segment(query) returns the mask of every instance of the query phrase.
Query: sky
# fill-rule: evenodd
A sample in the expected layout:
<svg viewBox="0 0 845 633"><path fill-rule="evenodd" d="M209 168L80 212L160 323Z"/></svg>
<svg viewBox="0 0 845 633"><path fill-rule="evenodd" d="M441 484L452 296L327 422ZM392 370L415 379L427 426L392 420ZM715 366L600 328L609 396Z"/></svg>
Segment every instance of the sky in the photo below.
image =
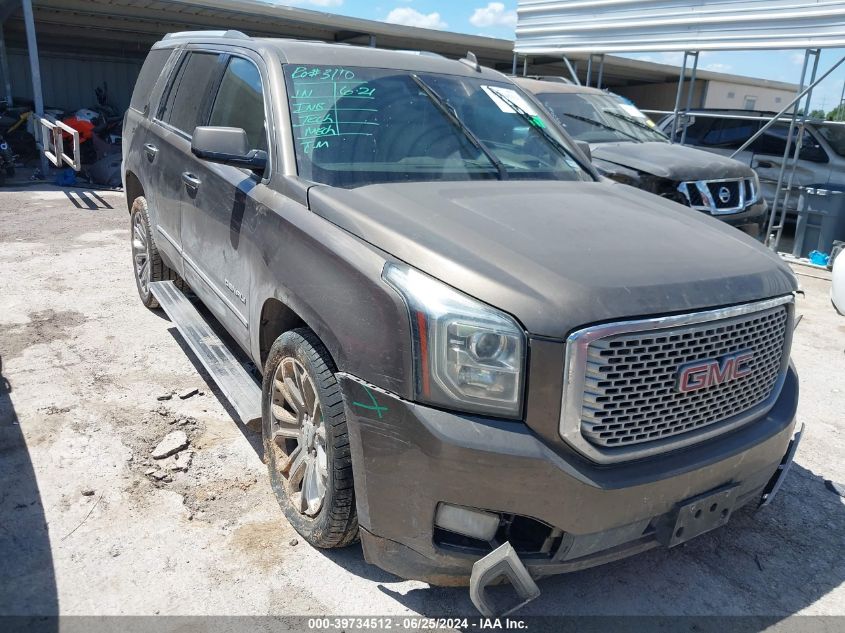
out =
<svg viewBox="0 0 845 633"><path fill-rule="evenodd" d="M400 24L508 39L514 39L517 0L501 0L492 2L485 0L281 0L280 3L345 15ZM799 81L803 61L804 51L726 52L702 52L698 67L714 71L794 83ZM844 63L814 91L812 107L829 111L839 103L845 77ZM680 66L684 53L645 53L624 56ZM819 75L845 55L845 49L823 51L819 67Z"/></svg>

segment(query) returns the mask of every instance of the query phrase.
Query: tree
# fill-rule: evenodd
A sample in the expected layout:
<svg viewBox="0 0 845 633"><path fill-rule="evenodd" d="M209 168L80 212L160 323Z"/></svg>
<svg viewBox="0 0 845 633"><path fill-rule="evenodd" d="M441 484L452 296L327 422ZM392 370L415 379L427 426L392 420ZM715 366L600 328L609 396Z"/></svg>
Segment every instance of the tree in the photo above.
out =
<svg viewBox="0 0 845 633"><path fill-rule="evenodd" d="M845 120L845 104L841 104L829 112L827 118L834 121L840 121Z"/></svg>
<svg viewBox="0 0 845 633"><path fill-rule="evenodd" d="M826 114L825 114L824 110L818 109L814 109L809 113L809 118L816 119L821 119L823 120L827 118Z"/></svg>

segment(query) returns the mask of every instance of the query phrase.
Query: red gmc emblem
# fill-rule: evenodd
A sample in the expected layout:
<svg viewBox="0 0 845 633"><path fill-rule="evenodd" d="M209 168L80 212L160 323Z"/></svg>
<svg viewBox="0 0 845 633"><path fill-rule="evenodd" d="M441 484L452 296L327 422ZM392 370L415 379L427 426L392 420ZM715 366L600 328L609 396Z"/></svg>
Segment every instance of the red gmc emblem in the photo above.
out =
<svg viewBox="0 0 845 633"><path fill-rule="evenodd" d="M678 375L677 390L683 393L692 392L729 382L751 374L754 355L752 351L744 351L717 359L698 361L681 367Z"/></svg>

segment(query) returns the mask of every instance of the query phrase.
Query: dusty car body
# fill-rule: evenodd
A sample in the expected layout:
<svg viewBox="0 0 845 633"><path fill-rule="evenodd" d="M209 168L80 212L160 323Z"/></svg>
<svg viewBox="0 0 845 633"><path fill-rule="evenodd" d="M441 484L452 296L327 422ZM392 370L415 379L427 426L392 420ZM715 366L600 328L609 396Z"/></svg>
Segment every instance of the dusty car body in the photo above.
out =
<svg viewBox="0 0 845 633"><path fill-rule="evenodd" d="M590 144L593 165L605 176L669 199L709 214L758 238L765 230L768 207L760 192L760 184L754 171L739 161L671 143L642 112L616 95L598 89L553 81L518 77L513 80L536 97L574 139Z"/></svg>
<svg viewBox="0 0 845 633"><path fill-rule="evenodd" d="M312 544L334 548L360 537L367 560L400 576L441 584L467 583L473 564L507 541L534 577L580 569L660 546L675 545L728 521L734 510L770 496L791 450L799 383L789 360L796 279L780 259L741 232L675 202L600 178L566 135L554 129L534 101L502 75L465 60L308 42L257 39L230 33L177 35L155 45L139 81L124 127L124 178L132 220L134 266L140 297L152 308L151 284L169 280L190 288L261 371L264 441L271 480L288 519Z"/></svg>

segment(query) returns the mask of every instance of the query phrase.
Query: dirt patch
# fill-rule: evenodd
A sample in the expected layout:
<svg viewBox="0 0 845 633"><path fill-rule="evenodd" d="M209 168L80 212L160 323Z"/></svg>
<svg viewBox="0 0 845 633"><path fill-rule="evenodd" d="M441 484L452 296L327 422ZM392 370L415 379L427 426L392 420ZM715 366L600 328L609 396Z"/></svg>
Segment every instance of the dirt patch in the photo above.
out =
<svg viewBox="0 0 845 633"><path fill-rule="evenodd" d="M251 558L255 564L266 570L281 564L285 557L298 546L302 548L301 542L296 546L289 545L293 538L297 537L295 532L286 521L265 521L244 524L234 530L231 541L233 545Z"/></svg>
<svg viewBox="0 0 845 633"><path fill-rule="evenodd" d="M80 325L86 321L86 317L80 312L71 310L59 311L48 309L28 314L30 320L26 323L8 326L0 342L0 355L7 360L18 356L27 348L33 345L50 343L54 341L68 339L72 337L70 330Z"/></svg>

